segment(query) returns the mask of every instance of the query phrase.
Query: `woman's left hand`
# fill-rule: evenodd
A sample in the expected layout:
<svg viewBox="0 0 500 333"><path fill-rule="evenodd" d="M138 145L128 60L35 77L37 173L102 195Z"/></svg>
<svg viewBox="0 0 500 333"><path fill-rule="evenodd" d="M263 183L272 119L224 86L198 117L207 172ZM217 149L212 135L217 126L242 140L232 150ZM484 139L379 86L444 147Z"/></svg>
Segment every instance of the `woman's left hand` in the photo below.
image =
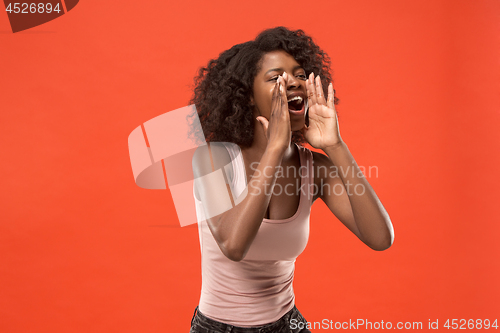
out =
<svg viewBox="0 0 500 333"><path fill-rule="evenodd" d="M325 149L337 146L343 142L340 135L339 131L337 115L334 104L334 92L331 82L328 88L328 97L326 101L325 99L321 82L319 75L315 77L312 72L306 82L306 87L307 91L309 108L308 112L309 118L309 125L301 130L305 138L312 147L319 149Z"/></svg>

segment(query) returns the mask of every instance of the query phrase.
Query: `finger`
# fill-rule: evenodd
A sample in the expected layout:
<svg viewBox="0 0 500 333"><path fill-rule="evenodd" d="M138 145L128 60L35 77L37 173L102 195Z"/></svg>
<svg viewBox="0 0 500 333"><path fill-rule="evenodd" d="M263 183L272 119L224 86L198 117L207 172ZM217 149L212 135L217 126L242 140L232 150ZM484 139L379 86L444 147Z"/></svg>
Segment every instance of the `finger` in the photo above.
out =
<svg viewBox="0 0 500 333"><path fill-rule="evenodd" d="M330 83L328 87L328 95L327 106L330 108L334 109L334 92L332 83Z"/></svg>
<svg viewBox="0 0 500 333"><path fill-rule="evenodd" d="M285 85L281 85L281 101L282 101L281 105L281 109L282 115L285 121L289 123L289 118L288 101L287 94L286 90ZM282 80L284 80L283 77Z"/></svg>
<svg viewBox="0 0 500 333"><path fill-rule="evenodd" d="M288 78L288 74L285 72L284 71L282 75L283 81L283 85L285 88L285 89L287 88Z"/></svg>
<svg viewBox="0 0 500 333"><path fill-rule="evenodd" d="M262 116L258 116L256 119L260 122L263 128L266 138L267 140L268 136L268 130L269 122L266 118Z"/></svg>
<svg viewBox="0 0 500 333"><path fill-rule="evenodd" d="M281 77L280 91L281 99L281 104L284 110L288 111L288 106L286 92L286 82L284 78L285 77ZM284 108L285 107L287 108Z"/></svg>
<svg viewBox="0 0 500 333"><path fill-rule="evenodd" d="M314 73L311 73L309 77L308 91L309 107L311 107L316 104L317 104L316 91L314 84Z"/></svg>
<svg viewBox="0 0 500 333"><path fill-rule="evenodd" d="M278 85L276 100L275 109L275 114L276 116L280 116L282 113L283 103L282 98L283 84L283 80L282 76L279 76L277 81Z"/></svg>
<svg viewBox="0 0 500 333"><path fill-rule="evenodd" d="M326 105L326 102L323 89L322 86L321 80L319 75L317 76L316 77L316 89L317 99L318 103L322 105Z"/></svg>
<svg viewBox="0 0 500 333"><path fill-rule="evenodd" d="M272 100L271 111L271 115L274 113L279 105L280 101L278 100L280 99L279 90L280 90L279 77L275 84L273 91Z"/></svg>

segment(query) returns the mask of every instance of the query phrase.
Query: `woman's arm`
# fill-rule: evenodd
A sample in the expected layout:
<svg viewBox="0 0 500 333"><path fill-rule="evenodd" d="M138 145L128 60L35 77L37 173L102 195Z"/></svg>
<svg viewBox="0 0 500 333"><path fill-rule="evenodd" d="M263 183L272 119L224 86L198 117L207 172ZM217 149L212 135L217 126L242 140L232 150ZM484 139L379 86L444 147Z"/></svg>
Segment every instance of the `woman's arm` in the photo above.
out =
<svg viewBox="0 0 500 333"><path fill-rule="evenodd" d="M265 214L272 193L276 178L276 167L280 165L283 154L269 147L264 153L258 166L255 170L247 189L247 194L242 201L222 213L207 219L207 223L214 237L224 255L235 262L243 259L257 233ZM220 182L210 181L198 181L195 190L204 207L205 212L208 217L215 210L225 209L225 207L213 208L218 204L228 195L226 185ZM198 149L193 159L193 170L195 178L199 178L208 174L213 171L206 168L211 165L210 154L207 149ZM223 160L228 158L218 158L222 155L212 143L212 158L215 171L224 170L224 164L219 161ZM230 178L226 175L225 179Z"/></svg>
<svg viewBox="0 0 500 333"><path fill-rule="evenodd" d="M279 86L284 83L281 77L276 84L273 97L273 110L268 123L266 123L267 134L269 141L258 166L255 170L248 185L246 197L234 206L219 214L207 219L208 226L221 250L228 258L234 261L239 261L244 258L259 229L270 201L276 179L277 168L281 163L285 150L291 139L290 124L286 94ZM219 169L223 170L229 159L226 151L218 148L210 149L204 147L197 150L193 158L193 171L195 178L200 178ZM209 202L217 204L217 200L227 195L226 185L207 180L196 183L195 191L204 206L205 212L214 211ZM225 177L226 182L229 177Z"/></svg>
<svg viewBox="0 0 500 333"><path fill-rule="evenodd" d="M392 245L394 238L394 230L388 214L373 189L364 176L344 142L335 147L331 147L324 150L327 155L315 153L314 158L321 184L321 190L319 196L339 220L362 241L371 248L379 251L387 249Z"/></svg>
<svg viewBox="0 0 500 333"><path fill-rule="evenodd" d="M361 240L373 250L385 250L392 245L394 238L394 230L388 214L373 189L364 176L354 159L347 146L340 137L337 117L333 102L334 98L333 86L329 85L327 102L322 93L321 82L317 76L315 84L312 74L307 82L307 87L310 106L309 116L311 125L303 131L305 137L312 146L323 150L326 155L314 153L315 168L320 178L320 192L319 196L339 219L344 224Z"/></svg>

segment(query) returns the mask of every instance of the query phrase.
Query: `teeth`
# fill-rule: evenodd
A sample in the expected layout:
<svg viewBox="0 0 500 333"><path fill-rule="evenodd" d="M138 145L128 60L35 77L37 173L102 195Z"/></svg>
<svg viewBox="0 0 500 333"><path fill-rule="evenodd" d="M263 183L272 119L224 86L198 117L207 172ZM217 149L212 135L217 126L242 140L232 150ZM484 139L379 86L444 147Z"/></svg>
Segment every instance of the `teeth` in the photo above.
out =
<svg viewBox="0 0 500 333"><path fill-rule="evenodd" d="M287 101L288 102L294 101L296 100L300 102L302 102L303 98L299 96L296 96L292 98Z"/></svg>

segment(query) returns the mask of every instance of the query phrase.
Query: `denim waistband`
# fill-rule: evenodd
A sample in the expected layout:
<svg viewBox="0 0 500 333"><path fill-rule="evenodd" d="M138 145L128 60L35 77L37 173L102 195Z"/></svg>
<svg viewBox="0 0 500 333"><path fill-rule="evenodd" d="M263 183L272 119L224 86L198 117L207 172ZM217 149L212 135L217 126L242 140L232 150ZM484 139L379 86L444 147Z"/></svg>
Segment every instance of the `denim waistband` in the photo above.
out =
<svg viewBox="0 0 500 333"><path fill-rule="evenodd" d="M305 323L307 322L296 307L294 304L294 307L279 319L272 323L255 327L240 327L231 325L216 321L205 316L199 311L198 306L196 307L192 318L191 325L196 324L202 328L214 330L226 333L262 333L298 333L301 329L296 325L291 325L291 320L294 319L296 324L300 322ZM300 325L301 327L305 327L305 325ZM294 330L290 328L294 326Z"/></svg>

